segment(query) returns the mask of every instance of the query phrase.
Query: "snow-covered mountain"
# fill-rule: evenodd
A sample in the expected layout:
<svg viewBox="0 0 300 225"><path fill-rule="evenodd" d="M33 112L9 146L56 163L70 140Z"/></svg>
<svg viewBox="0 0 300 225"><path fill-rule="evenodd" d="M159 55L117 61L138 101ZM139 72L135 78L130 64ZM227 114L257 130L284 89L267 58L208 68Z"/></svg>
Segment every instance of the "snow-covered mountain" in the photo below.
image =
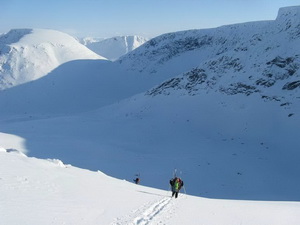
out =
<svg viewBox="0 0 300 225"><path fill-rule="evenodd" d="M87 47L98 54L105 57L110 60L113 61L117 60L120 57L137 48L142 45L146 42L148 41L148 39L140 36L134 35L136 36L118 36L110 38L103 39L91 38L86 38L82 39L81 43L82 43Z"/></svg>
<svg viewBox="0 0 300 225"><path fill-rule="evenodd" d="M104 40L107 38L102 38L90 37L87 37L83 38L77 38L79 42L83 44L83 45L87 45L95 42L99 42Z"/></svg>
<svg viewBox="0 0 300 225"><path fill-rule="evenodd" d="M74 38L64 33L58 31L41 29L14 29L0 36L0 90L4 89L30 81L35 80L48 74L48 73L62 64L73 60L84 59L103 59L105 58L96 54L81 44Z"/></svg>
<svg viewBox="0 0 300 225"><path fill-rule="evenodd" d="M281 8L276 20L232 25L211 29L186 31L167 34L153 39L114 62L89 60L73 61L60 66L41 79L0 92L0 118L1 132L18 136L25 140L22 145L15 147L12 141L7 148L16 148L36 157L58 158L73 165L94 170L100 170L111 175L129 180L137 172L142 173L142 183L149 186L166 189L174 168L178 168L179 174L185 180L187 192L195 195L216 198L268 200L299 200L300 182L295 178L300 168L298 161L299 155L297 139L300 122L299 83L299 47L300 7Z"/></svg>
<svg viewBox="0 0 300 225"><path fill-rule="evenodd" d="M214 29L186 31L164 35L151 40L143 46L121 58L119 62L128 66L131 70L146 71L154 74L162 71L172 78L154 90L149 94L168 93L167 89L185 89L190 94L195 94L201 89L217 91L230 95L241 93L247 95L258 93L266 101L276 101L284 106L291 105L291 102L296 100L300 83L299 67L300 63L299 55L300 47L299 29L300 25L299 13L299 7L281 8L276 21L255 22L226 26ZM181 76L174 78L174 71L182 72Z"/></svg>

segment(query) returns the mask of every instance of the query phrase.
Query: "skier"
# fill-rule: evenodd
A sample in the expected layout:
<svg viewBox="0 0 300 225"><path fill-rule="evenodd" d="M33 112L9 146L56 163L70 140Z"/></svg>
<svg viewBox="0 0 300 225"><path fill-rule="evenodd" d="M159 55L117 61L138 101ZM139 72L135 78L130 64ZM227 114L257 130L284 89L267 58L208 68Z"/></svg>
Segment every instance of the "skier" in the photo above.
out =
<svg viewBox="0 0 300 225"><path fill-rule="evenodd" d="M140 178L138 176L135 180L134 178L134 182L137 184L141 183L140 182Z"/></svg>
<svg viewBox="0 0 300 225"><path fill-rule="evenodd" d="M172 198L175 194L175 198L179 197L178 196L178 194L180 190L184 185L183 181L180 178L176 177L170 180L170 184L172 189Z"/></svg>

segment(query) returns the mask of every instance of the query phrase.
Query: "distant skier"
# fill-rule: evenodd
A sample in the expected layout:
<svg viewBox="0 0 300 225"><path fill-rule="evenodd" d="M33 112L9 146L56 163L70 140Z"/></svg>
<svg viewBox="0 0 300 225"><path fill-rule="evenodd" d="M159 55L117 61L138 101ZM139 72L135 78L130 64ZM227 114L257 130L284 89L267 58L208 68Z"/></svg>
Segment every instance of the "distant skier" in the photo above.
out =
<svg viewBox="0 0 300 225"><path fill-rule="evenodd" d="M140 178L138 176L137 178L133 180L136 184L139 184L140 182Z"/></svg>
<svg viewBox="0 0 300 225"><path fill-rule="evenodd" d="M172 198L175 194L175 198L179 197L178 196L178 194L180 190L184 185L183 181L180 178L176 177L170 180L170 184L172 189Z"/></svg>

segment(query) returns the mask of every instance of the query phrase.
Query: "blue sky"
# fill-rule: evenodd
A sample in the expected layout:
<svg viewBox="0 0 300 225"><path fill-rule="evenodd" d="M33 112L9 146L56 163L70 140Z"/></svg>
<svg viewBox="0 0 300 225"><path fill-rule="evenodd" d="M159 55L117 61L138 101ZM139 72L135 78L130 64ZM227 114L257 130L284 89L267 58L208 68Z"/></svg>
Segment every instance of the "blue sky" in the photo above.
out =
<svg viewBox="0 0 300 225"><path fill-rule="evenodd" d="M280 7L300 5L300 0L211 0L207 1L195 0L0 0L0 33L4 33L16 28L42 28L53 29L65 32L74 36L81 37L91 36L96 37L109 37L121 35L133 35L135 34L147 37L153 37L164 33L190 29L211 28L224 25L251 21L268 20L274 20Z"/></svg>

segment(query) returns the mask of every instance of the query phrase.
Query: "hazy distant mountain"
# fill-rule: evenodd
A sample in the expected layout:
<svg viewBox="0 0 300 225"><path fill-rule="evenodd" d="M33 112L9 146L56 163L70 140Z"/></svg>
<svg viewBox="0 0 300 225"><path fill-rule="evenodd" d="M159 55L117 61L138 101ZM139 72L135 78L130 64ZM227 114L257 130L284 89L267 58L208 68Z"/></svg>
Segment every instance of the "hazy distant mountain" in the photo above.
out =
<svg viewBox="0 0 300 225"><path fill-rule="evenodd" d="M103 56L110 60L114 61L115 60L140 46L146 42L148 41L148 39L140 36L116 36L118 37L106 38L108 39L94 38L85 38L81 40L81 44L82 43L90 49L98 54Z"/></svg>
<svg viewBox="0 0 300 225"><path fill-rule="evenodd" d="M128 179L137 171L143 174L143 183L150 186L165 188L174 168L179 168L183 172L178 174L184 178L188 192L197 195L218 198L269 200L299 200L300 183L297 178L297 173L300 169L298 136L300 123L300 98L299 94L300 82L300 31L300 7L281 8L276 20L232 25L211 29L186 31L166 34L153 39L114 62L101 60L86 60L74 61L63 64L41 79L0 92L1 132L19 136L27 140L24 146L33 156L58 158L67 163L95 170L99 169L113 176Z"/></svg>
<svg viewBox="0 0 300 225"><path fill-rule="evenodd" d="M37 79L47 74L55 68L66 62L79 59L104 59L104 58L96 54L81 44L74 38L64 33L58 31L41 29L16 29L0 36L0 90Z"/></svg>

